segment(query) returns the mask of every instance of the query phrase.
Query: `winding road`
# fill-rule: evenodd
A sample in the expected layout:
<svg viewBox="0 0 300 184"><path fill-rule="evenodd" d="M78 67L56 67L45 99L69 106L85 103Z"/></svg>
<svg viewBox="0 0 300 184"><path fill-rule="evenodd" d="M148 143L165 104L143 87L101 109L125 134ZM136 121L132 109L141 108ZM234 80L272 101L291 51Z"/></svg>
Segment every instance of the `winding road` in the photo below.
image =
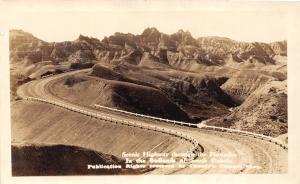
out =
<svg viewBox="0 0 300 184"><path fill-rule="evenodd" d="M180 174L225 173L287 173L288 154L287 150L271 142L253 137L234 133L217 131L192 127L176 125L146 118L134 116L115 111L111 111L104 109L97 109L93 107L83 106L66 100L56 95L55 92L51 91L51 85L54 81L59 79L68 75L72 75L79 72L83 72L87 70L79 70L52 76L38 80L34 80L19 87L17 94L22 98L34 97L53 101L67 105L67 106L102 115L108 116L112 118L125 120L145 125L154 125L158 127L168 129L174 131L181 132L192 137L200 144L203 149L203 153L208 155L212 153L228 154L229 153L236 155L233 159L233 163L236 165L240 165L243 167L233 168L215 168L211 167L203 168L194 168L188 167L180 169L167 169L169 170L156 169L148 174ZM249 165L259 166L259 169L255 169L248 167ZM201 161L201 157L197 157L194 162Z"/></svg>

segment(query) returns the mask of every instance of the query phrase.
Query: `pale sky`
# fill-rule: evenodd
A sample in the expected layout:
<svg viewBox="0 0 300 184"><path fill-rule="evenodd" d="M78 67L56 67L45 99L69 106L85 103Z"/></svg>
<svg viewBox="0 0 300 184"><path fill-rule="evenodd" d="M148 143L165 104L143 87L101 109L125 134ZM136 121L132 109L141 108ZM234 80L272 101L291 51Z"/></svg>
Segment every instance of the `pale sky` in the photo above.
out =
<svg viewBox="0 0 300 184"><path fill-rule="evenodd" d="M63 12L15 13L10 19L10 28L21 29L32 34L41 39L47 41L60 41L75 40L81 34L87 36L95 37L101 40L104 36L108 36L117 32L141 34L144 29L148 27L155 27L161 32L169 34L177 32L180 29L189 30L195 38L203 36L221 36L240 41L254 41L267 42L278 41L287 39L287 14L283 12L265 11L239 11L212 11L160 12L122 12L119 11L115 12Z"/></svg>

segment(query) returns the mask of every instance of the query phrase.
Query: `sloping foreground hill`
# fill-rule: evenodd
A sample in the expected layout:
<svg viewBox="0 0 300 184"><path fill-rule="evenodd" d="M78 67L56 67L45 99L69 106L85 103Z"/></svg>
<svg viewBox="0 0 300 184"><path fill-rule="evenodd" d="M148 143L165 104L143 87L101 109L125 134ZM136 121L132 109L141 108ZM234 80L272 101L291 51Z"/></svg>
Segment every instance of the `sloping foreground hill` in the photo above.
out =
<svg viewBox="0 0 300 184"><path fill-rule="evenodd" d="M45 176L74 175L90 175L133 174L141 174L147 170L135 169L136 170L128 169L124 169L125 161L118 158L114 156L105 154L95 151L88 149L75 146L71 146L59 144L55 145L39 144L12 144L12 176ZM88 169L88 165L102 165L121 165L123 168L109 169Z"/></svg>
<svg viewBox="0 0 300 184"><path fill-rule="evenodd" d="M12 143L25 142L35 144L56 144L71 145L81 147L103 153L121 157L122 152L142 152L146 150L150 150L158 152L185 151L193 145L182 145L180 139L164 134L133 127L123 126L89 117L57 107L52 105L39 102L27 101L20 100L12 103L12 116L11 120L12 124Z"/></svg>
<svg viewBox="0 0 300 184"><path fill-rule="evenodd" d="M124 164L122 157L122 152L136 152L141 153L145 151L160 152L180 152L189 150L192 145L186 144L182 144L181 139L164 134L126 126L119 125L109 122L102 121L47 104L20 100L12 103L12 149L13 175L17 176L56 175L71 175L126 174L142 174L148 170L130 170L126 169L114 170L87 170L87 164Z"/></svg>

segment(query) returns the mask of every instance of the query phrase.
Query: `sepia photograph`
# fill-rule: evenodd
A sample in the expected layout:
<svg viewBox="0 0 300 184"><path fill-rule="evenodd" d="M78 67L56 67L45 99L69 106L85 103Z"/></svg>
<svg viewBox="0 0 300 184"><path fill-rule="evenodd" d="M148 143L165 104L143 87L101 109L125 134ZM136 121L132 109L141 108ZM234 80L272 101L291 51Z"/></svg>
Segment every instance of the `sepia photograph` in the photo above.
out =
<svg viewBox="0 0 300 184"><path fill-rule="evenodd" d="M287 11L277 9L273 11L224 9L220 11L209 10L189 11L42 11L38 12L16 11L7 29L9 84L9 102L10 120L9 124L10 144L10 166L11 176L17 178L43 176L111 176L170 175L174 176L226 174L235 175L277 174L286 175L289 169L289 151L288 84L288 74L290 34L289 25L290 17Z"/></svg>

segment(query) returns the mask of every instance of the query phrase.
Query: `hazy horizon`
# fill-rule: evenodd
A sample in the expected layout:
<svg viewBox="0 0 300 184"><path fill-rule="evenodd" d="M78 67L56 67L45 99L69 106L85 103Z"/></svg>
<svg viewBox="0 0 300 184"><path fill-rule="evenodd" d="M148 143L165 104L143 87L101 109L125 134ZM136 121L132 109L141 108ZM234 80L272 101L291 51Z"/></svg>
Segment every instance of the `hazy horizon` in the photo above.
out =
<svg viewBox="0 0 300 184"><path fill-rule="evenodd" d="M71 12L62 12L56 13L52 12L26 13L16 13L11 19L13 20L10 26L11 29L20 29L33 35L45 41L52 42L71 41L77 39L80 34L85 36L92 37L102 40L106 36L110 36L117 32L126 33L131 33L135 35L141 34L146 28L155 27L159 31L166 34L172 34L181 29L185 31L189 31L194 38L213 36L230 38L231 40L250 42L263 42L268 43L278 41L287 40L287 14L274 14L274 12L265 12L259 11L251 12L239 11L241 12L233 11L226 12L222 11L207 11L203 12L79 12L75 13Z"/></svg>

